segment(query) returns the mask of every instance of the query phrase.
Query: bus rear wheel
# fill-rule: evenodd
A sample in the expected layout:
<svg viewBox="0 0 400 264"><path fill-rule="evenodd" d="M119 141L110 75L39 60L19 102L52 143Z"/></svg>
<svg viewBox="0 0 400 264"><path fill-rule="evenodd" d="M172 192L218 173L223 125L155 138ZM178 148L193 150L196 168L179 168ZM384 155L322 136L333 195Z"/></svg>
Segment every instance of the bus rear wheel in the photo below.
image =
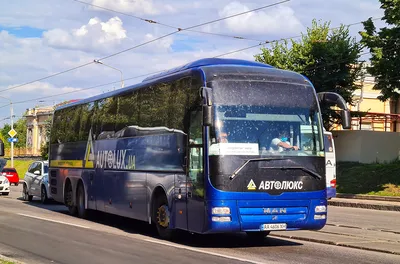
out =
<svg viewBox="0 0 400 264"><path fill-rule="evenodd" d="M162 239L169 240L173 239L173 238L175 234L175 230L169 228L170 220L170 210L168 206L168 202L166 197L163 195L156 198L155 205L153 209L153 218L155 222L156 228L159 235Z"/></svg>
<svg viewBox="0 0 400 264"><path fill-rule="evenodd" d="M74 216L77 214L77 206L74 204L73 199L73 192L72 187L70 182L68 181L65 188L65 205L66 205L68 209L70 214Z"/></svg>
<svg viewBox="0 0 400 264"><path fill-rule="evenodd" d="M88 212L86 211L88 211L85 207L85 193L84 188L82 183L81 182L78 186L77 191L77 211L78 217L83 218L87 218Z"/></svg>
<svg viewBox="0 0 400 264"><path fill-rule="evenodd" d="M254 242L263 242L267 236L268 236L270 232L268 231L260 231L252 232L248 231L250 232L246 232L247 235L250 240Z"/></svg>

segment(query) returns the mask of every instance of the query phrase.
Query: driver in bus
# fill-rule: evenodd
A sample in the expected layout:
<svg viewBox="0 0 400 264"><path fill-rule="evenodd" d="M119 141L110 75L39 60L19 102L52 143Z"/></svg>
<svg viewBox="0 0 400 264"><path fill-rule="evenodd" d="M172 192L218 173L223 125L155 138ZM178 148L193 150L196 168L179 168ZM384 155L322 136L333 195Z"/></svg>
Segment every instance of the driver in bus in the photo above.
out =
<svg viewBox="0 0 400 264"><path fill-rule="evenodd" d="M273 151L277 151L281 152L284 150L297 150L299 149L298 146L292 146L288 140L288 135L287 131L283 130L281 130L277 138L272 139L270 146L270 150Z"/></svg>

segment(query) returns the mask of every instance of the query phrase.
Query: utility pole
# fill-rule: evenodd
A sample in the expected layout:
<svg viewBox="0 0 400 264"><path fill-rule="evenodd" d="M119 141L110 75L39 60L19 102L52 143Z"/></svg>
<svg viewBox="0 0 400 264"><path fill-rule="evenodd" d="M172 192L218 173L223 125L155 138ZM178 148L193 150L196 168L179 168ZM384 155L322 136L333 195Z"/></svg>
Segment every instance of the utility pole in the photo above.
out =
<svg viewBox="0 0 400 264"><path fill-rule="evenodd" d="M11 166L13 169L14 165L13 157L14 155L14 143L15 142L11 141ZM11 131L13 131L13 105L11 101L10 104L10 108L11 116L10 118L11 122Z"/></svg>
<svg viewBox="0 0 400 264"><path fill-rule="evenodd" d="M13 110L13 105L12 101L8 98L1 96L0 97L6 99L10 101L10 115L11 113L10 119L11 125L11 129L8 133L12 139L10 143L11 147L10 153L11 163L11 167L14 167L14 138L17 133L16 132L14 129L14 124L13 119L14 115Z"/></svg>
<svg viewBox="0 0 400 264"><path fill-rule="evenodd" d="M110 68L120 72L121 76L121 88L124 88L124 82L123 75L122 71L116 68L109 65L105 64L99 60L94 60L94 63L103 65ZM115 87L114 85L114 89L115 91Z"/></svg>

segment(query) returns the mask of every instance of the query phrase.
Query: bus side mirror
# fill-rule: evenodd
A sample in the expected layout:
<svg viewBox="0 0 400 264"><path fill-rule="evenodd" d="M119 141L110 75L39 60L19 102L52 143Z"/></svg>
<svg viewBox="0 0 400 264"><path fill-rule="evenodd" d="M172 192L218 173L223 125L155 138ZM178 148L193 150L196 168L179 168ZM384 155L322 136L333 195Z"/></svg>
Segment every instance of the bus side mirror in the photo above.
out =
<svg viewBox="0 0 400 264"><path fill-rule="evenodd" d="M203 100L203 126L211 126L212 124L212 89L207 87L201 87L200 89L200 93Z"/></svg>
<svg viewBox="0 0 400 264"><path fill-rule="evenodd" d="M321 92L317 94L320 105L327 106L331 106L335 105L341 109L341 113L342 125L343 129L350 129L351 127L351 116L350 111L347 107L346 101L345 101L343 97L336 93L330 92Z"/></svg>
<svg viewBox="0 0 400 264"><path fill-rule="evenodd" d="M349 110L341 110L341 115L342 125L343 129L350 129L351 127L351 114Z"/></svg>
<svg viewBox="0 0 400 264"><path fill-rule="evenodd" d="M203 125L206 126L211 126L212 124L212 106L204 105L203 106Z"/></svg>
<svg viewBox="0 0 400 264"><path fill-rule="evenodd" d="M4 156L5 155L4 150L4 143L1 139L0 142L0 156Z"/></svg>

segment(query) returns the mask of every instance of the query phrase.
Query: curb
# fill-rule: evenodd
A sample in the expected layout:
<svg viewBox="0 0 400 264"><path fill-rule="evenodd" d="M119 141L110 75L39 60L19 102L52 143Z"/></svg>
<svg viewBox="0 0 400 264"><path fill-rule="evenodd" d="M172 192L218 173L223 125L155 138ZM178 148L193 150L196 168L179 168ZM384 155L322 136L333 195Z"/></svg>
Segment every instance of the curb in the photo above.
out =
<svg viewBox="0 0 400 264"><path fill-rule="evenodd" d="M312 242L316 243L332 245L344 247L359 249L363 250L372 251L383 253L387 253L396 255L400 255L400 252L391 251L387 250L377 249L361 246L347 244L338 242L334 242L320 239L308 238L296 236L289 235L271 234L268 236L275 237L286 238L304 241Z"/></svg>
<svg viewBox="0 0 400 264"><path fill-rule="evenodd" d="M341 193L337 193L336 196L338 198L356 199L369 200L385 201L400 202L400 197L386 196L367 195L355 194Z"/></svg>
<svg viewBox="0 0 400 264"><path fill-rule="evenodd" d="M328 203L328 205L341 207L349 207L366 209L379 210L389 211L393 211L400 212L400 205L389 205L373 204L363 203L351 202L333 201L329 200Z"/></svg>

